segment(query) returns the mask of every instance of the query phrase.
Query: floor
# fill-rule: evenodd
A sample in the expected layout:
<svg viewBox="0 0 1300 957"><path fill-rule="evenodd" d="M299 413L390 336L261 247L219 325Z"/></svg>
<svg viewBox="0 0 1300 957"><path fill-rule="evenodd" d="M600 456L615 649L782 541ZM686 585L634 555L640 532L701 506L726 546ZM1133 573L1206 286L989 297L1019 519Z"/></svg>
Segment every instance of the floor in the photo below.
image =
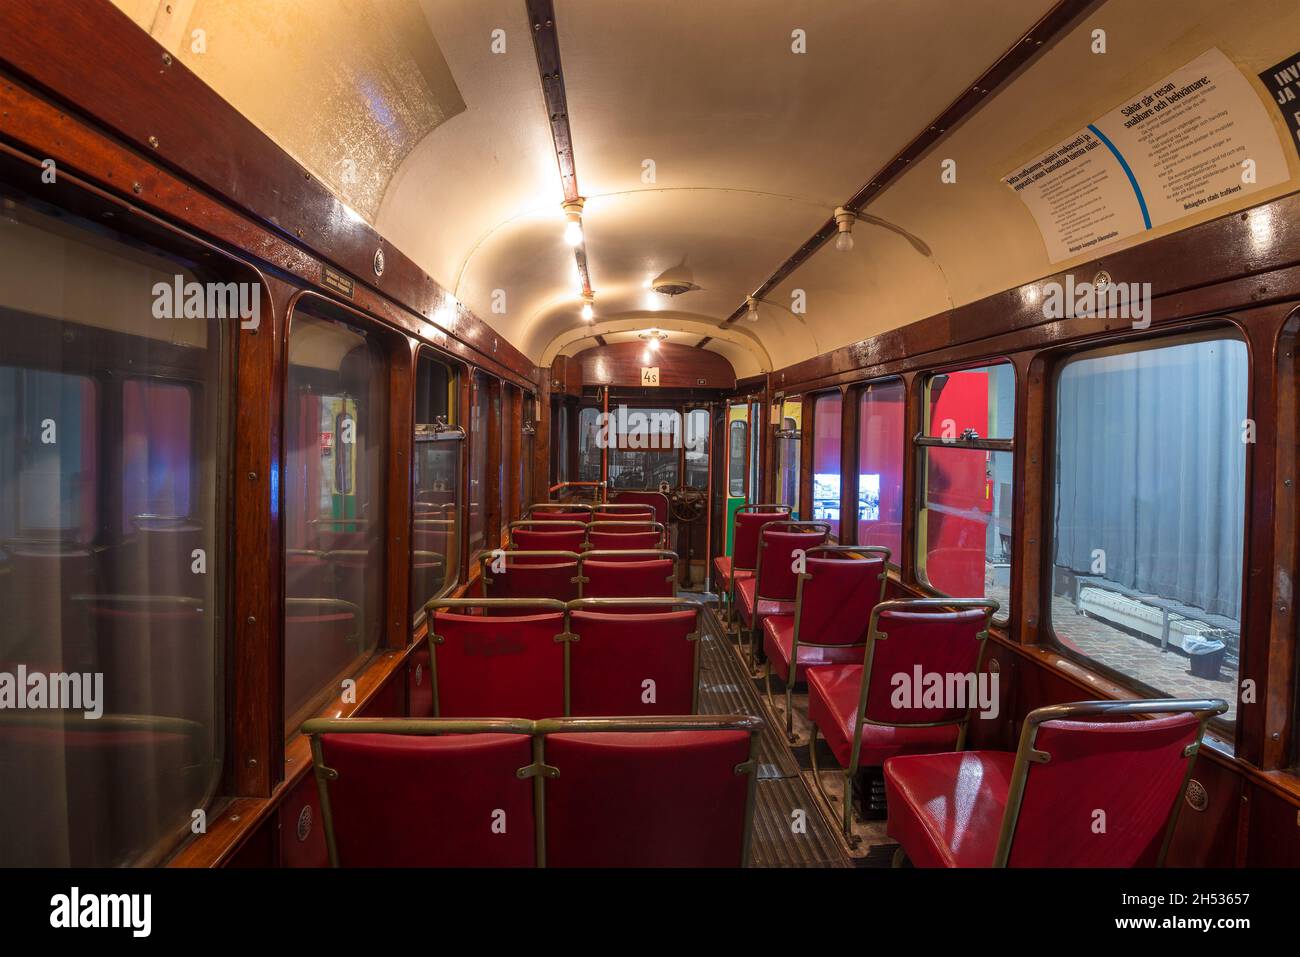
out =
<svg viewBox="0 0 1300 957"><path fill-rule="evenodd" d="M803 746L791 749L785 734L784 693L776 682L775 709L768 707L763 691L763 677L754 678L742 661L743 648L725 633L715 605L703 618L700 709L702 713L740 713L761 716L766 724L760 737L759 770L751 867L889 867L896 845L884 835L884 822L855 822L853 830L860 843L849 849L840 832L842 774L823 771L823 784L833 800L829 804L816 792L807 751L806 695L795 695L796 731ZM821 768L838 766L822 741L817 760Z"/></svg>

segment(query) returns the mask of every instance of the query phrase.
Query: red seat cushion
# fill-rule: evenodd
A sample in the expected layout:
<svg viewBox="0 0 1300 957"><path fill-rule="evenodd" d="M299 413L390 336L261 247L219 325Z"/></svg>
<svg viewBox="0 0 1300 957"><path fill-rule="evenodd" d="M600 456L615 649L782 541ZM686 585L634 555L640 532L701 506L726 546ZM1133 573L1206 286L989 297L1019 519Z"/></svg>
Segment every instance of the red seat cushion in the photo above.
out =
<svg viewBox="0 0 1300 957"><path fill-rule="evenodd" d="M883 764L888 810L887 833L901 844L910 860L918 867L990 867L993 862L1015 759L1014 753L981 751L892 757Z"/></svg>
<svg viewBox="0 0 1300 957"><path fill-rule="evenodd" d="M724 591L729 590L731 585L732 563L731 556L716 556L713 561L713 566L714 575L717 580L717 588Z"/></svg>
<svg viewBox="0 0 1300 957"><path fill-rule="evenodd" d="M807 669L805 673L809 697L809 717L822 732L840 764L848 768L851 758L855 719L860 695L860 685L864 669L862 665L827 665ZM956 745L958 730L957 726L921 727L906 727L866 724L863 731L859 766L879 766L888 758L896 755L951 751Z"/></svg>
<svg viewBox="0 0 1300 957"><path fill-rule="evenodd" d="M755 597L757 579L751 574L744 578L738 576L736 586L737 602L742 620L747 627L753 625ZM795 601L779 601L763 600L758 603L758 615L760 619L776 615L790 616L794 614Z"/></svg>
<svg viewBox="0 0 1300 957"><path fill-rule="evenodd" d="M784 681L788 676L794 633L794 617L790 615L770 616L763 620L763 645L765 653L774 673ZM817 647L801 643L799 647L798 660L794 682L805 681L807 667L831 664L850 664L863 661L864 645L844 645L832 647Z"/></svg>

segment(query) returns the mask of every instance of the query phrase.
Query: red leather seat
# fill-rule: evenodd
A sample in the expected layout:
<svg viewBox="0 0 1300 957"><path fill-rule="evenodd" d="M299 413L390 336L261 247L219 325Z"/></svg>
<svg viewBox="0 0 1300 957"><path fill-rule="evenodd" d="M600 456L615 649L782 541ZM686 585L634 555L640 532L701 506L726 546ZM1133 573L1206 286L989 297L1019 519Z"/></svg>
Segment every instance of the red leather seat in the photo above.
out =
<svg viewBox="0 0 1300 957"><path fill-rule="evenodd" d="M561 530L516 528L511 531L511 541L515 550L526 551L552 551L581 552L585 546L586 534L585 526Z"/></svg>
<svg viewBox="0 0 1300 957"><path fill-rule="evenodd" d="M754 622L757 585L757 579L752 576L737 580L735 591L737 599L737 608L742 622L746 628L752 628ZM766 599L758 601L757 615L759 620L775 615L788 616L793 615L795 604L793 598L781 601Z"/></svg>
<svg viewBox="0 0 1300 957"><path fill-rule="evenodd" d="M763 620L763 649L769 663L765 684L769 701L772 695L771 680L773 673L786 684L786 734L793 735L793 686L804 679L807 666L862 662L873 608L884 598L889 550L854 546L818 546L806 551L804 572L798 576L794 617L770 617ZM790 676L790 662L797 657L794 676Z"/></svg>
<svg viewBox="0 0 1300 957"><path fill-rule="evenodd" d="M697 609L678 611L668 610L637 614L614 614L597 611L574 610L569 615L569 629L578 636L570 649L570 715L578 716L623 715L687 715L695 712L698 663Z"/></svg>
<svg viewBox="0 0 1300 957"><path fill-rule="evenodd" d="M798 652L798 661L793 681L788 680L796 618L792 615L768 616L763 621L764 649L771 667L771 672L790 685L804 681L809 667L831 664L849 664L862 661L863 653L862 644L833 647L822 647L801 643Z"/></svg>
<svg viewBox="0 0 1300 957"><path fill-rule="evenodd" d="M733 515L732 554L714 557L713 568L719 594L730 596L736 580L751 574L756 569L759 543L759 531L764 523L789 518L790 507L781 505L749 505L740 507Z"/></svg>
<svg viewBox="0 0 1300 957"><path fill-rule="evenodd" d="M536 863L533 781L519 778L516 771L533 763L531 737L526 733L481 733L442 735L359 734L320 734L321 760L338 775L327 783L334 846L331 856L336 865L352 867L530 867Z"/></svg>
<svg viewBox="0 0 1300 957"><path fill-rule="evenodd" d="M473 717L508 715L535 718L564 714L564 642L555 639L566 631L563 611L556 610L533 615L520 608L510 615L469 615L437 608L430 625L435 714L440 717Z"/></svg>
<svg viewBox="0 0 1300 957"><path fill-rule="evenodd" d="M864 669L862 665L833 665L808 669L809 718L823 734L839 762L846 767L850 765L854 731ZM952 750L957 744L958 728L954 725L931 727L904 727L893 725L864 724L858 766L880 766L890 755Z"/></svg>
<svg viewBox="0 0 1300 957"><path fill-rule="evenodd" d="M559 776L546 782L547 867L740 867L743 861L746 829L745 809L753 775L735 770L750 759L751 743L748 731L661 731L638 733L549 733L545 745L546 763L559 769Z"/></svg>
<svg viewBox="0 0 1300 957"><path fill-rule="evenodd" d="M996 601L968 599L925 599L880 602L872 612L863 665L829 665L807 669L809 719L813 726L809 744L809 759L817 772L817 738L820 730L843 770L842 830L849 843L856 843L851 831L851 781L861 766L879 766L894 755L961 750L967 725L977 700L931 700L921 694L925 675L968 676L976 682L990 619L997 607ZM896 679L900 674L919 683L914 692L900 695ZM830 804L819 774L814 774L816 785ZM855 735L861 739L860 751L854 756Z"/></svg>
<svg viewBox="0 0 1300 957"><path fill-rule="evenodd" d="M1174 823L1206 719L1228 709L1222 700L1084 702L1040 708L1027 717L1017 753L984 752L892 757L883 766L890 810L888 830L917 866L1131 867L1160 862ZM1105 720L1128 715L1134 720Z"/></svg>
<svg viewBox="0 0 1300 957"><path fill-rule="evenodd" d="M588 533L587 542L590 548L604 550L635 550L658 549L663 545L662 535L657 531L621 532L599 531L593 529Z"/></svg>
<svg viewBox="0 0 1300 957"><path fill-rule="evenodd" d="M673 572L676 558L670 553L644 551L625 556L616 556L598 552L588 552L582 559L580 573L583 580L580 594L585 598L675 597L675 586Z"/></svg>
<svg viewBox="0 0 1300 957"><path fill-rule="evenodd" d="M1009 752L957 752L888 758L884 763L886 796L889 812L887 831L905 850L917 867L990 867L993 862L1016 755Z"/></svg>
<svg viewBox="0 0 1300 957"><path fill-rule="evenodd" d="M824 544L831 528L825 521L794 522L781 519L765 521L759 531L757 567L753 579L737 580L735 588L738 611L747 636L746 645L752 662L756 663L762 654L758 631L762 619L770 615L788 615L794 612L799 578L796 569L796 555Z"/></svg>
<svg viewBox="0 0 1300 957"><path fill-rule="evenodd" d="M483 597L510 599L550 598L566 601L579 597L577 552L556 553L504 552L494 557L489 554L482 555L480 579Z"/></svg>

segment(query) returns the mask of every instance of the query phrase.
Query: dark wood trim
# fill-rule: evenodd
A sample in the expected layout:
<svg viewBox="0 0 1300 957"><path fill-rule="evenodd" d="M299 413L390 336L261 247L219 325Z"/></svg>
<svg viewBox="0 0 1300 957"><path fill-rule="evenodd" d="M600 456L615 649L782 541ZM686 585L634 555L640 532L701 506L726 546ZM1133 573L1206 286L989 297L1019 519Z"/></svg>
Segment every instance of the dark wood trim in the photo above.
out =
<svg viewBox="0 0 1300 957"><path fill-rule="evenodd" d="M608 345L607 341L604 338L601 334L597 334L592 337L599 346L603 347Z"/></svg>
<svg viewBox="0 0 1300 957"><path fill-rule="evenodd" d="M263 258L271 267L286 269L319 286L326 261L357 280L357 300L379 294L401 307L413 331L448 349L448 339L469 350L475 362L489 362L522 379L532 375L532 363L369 226L350 217L330 191L117 8L105 0L14 0L0 5L0 65L58 99L68 110L55 110L17 82L0 77L0 133L34 145L39 156L55 158L60 169L78 170L136 202L202 227ZM134 147L131 153L91 132L84 116ZM210 223L200 208L214 206L214 195L234 207ZM382 247L386 263L382 279L372 269L375 252ZM93 155L86 155L86 143L94 143Z"/></svg>
<svg viewBox="0 0 1300 957"><path fill-rule="evenodd" d="M943 111L879 170L842 205L850 210L859 211L893 183L903 172L951 134L954 130L1054 44L1083 17L1102 4L1105 0L1060 0L1057 4L1026 32ZM755 299L763 299L837 233L837 227L833 215L750 295ZM725 329L746 313L747 304L742 302L719 326Z"/></svg>
<svg viewBox="0 0 1300 957"><path fill-rule="evenodd" d="M501 454L502 433L505 398L501 381L493 378L487 380L490 413L486 424L485 467L484 487L480 492L486 497L483 504L484 524L484 548L497 548L500 544L504 500L502 478L504 472Z"/></svg>
<svg viewBox="0 0 1300 957"><path fill-rule="evenodd" d="M403 649L410 641L410 616L413 481L415 376L419 345L407 337L399 343L395 343L390 357L387 492L387 534L385 538L387 555L385 648Z"/></svg>
<svg viewBox="0 0 1300 957"><path fill-rule="evenodd" d="M844 544L857 544L857 524L859 411L858 398L861 391L860 386L841 386L841 414L840 431L841 451L840 466L841 482L839 543Z"/></svg>
<svg viewBox="0 0 1300 957"><path fill-rule="evenodd" d="M814 460L813 455L815 440L815 395L806 392L801 398L801 427L804 434L801 438L799 449L799 476L796 492L798 516L803 519L812 519L812 476Z"/></svg>
<svg viewBox="0 0 1300 957"><path fill-rule="evenodd" d="M711 341L713 337L709 336L704 336L695 344L694 348L698 349L702 349Z"/></svg>
<svg viewBox="0 0 1300 957"><path fill-rule="evenodd" d="M520 518L520 503L521 487L519 463L523 454L522 416L523 412L523 393L517 389L507 387L505 406L505 416L507 459L503 469L506 490L502 524L508 528L509 523Z"/></svg>

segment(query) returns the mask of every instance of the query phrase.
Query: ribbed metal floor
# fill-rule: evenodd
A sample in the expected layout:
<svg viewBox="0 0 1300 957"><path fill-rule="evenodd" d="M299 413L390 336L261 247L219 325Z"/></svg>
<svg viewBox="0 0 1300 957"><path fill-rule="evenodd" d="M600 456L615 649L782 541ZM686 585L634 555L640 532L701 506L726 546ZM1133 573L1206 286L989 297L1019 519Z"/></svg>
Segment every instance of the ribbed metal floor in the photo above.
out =
<svg viewBox="0 0 1300 957"><path fill-rule="evenodd" d="M766 725L760 736L759 761L751 867L853 867L801 777L799 767L761 701L758 691L729 639L723 633L714 614L702 614L700 712L708 714L740 713L763 717Z"/></svg>

